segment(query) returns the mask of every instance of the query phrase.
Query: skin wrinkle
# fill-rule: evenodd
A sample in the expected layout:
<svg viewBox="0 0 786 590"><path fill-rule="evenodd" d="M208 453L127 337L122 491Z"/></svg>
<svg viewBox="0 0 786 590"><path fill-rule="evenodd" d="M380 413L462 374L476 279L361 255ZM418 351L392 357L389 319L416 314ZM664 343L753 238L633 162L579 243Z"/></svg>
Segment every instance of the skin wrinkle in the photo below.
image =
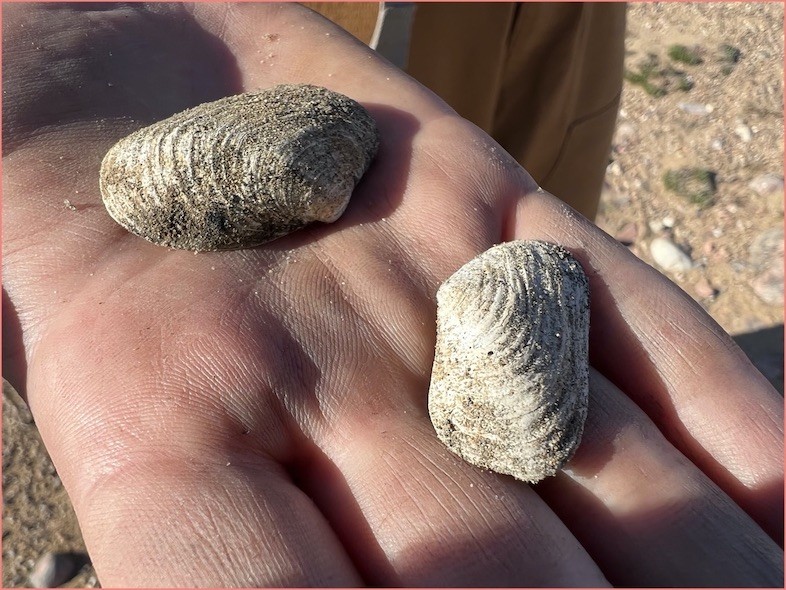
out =
<svg viewBox="0 0 786 590"><path fill-rule="evenodd" d="M261 509L257 514L256 520L261 526L256 529L263 528L271 529L277 533L273 538L280 539L286 537L282 524L275 518L276 515L265 502L260 504ZM270 544L267 544L268 552L273 555L275 564L281 574L292 567L292 564L280 563L285 556L274 549ZM224 520L234 527L246 522L244 519L236 519L230 518ZM254 535L252 527L241 527L247 532L252 539ZM231 548L228 547L223 551L217 554L222 555L231 554ZM242 514L243 510L237 510L236 514ZM253 567L248 567L246 571L253 571ZM234 538L236 535L228 535L228 538ZM232 494L227 494L227 498L232 498ZM219 530L218 523L216 523L216 529ZM293 493L300 493L298 490ZM242 568L238 571L245 571ZM247 560L247 565L251 564ZM223 536L219 535L219 539ZM238 523L233 522L237 520Z"/></svg>
<svg viewBox="0 0 786 590"><path fill-rule="evenodd" d="M424 485L419 488L430 495L443 514L450 515L454 518L458 515L458 521L451 521L455 526L445 527L444 522L440 519L437 524L430 524L429 514L425 509L427 503L416 501L411 495L408 504L415 508L415 513L410 515L410 519L414 522L424 523L431 534L431 540L425 548L422 544L417 551L428 551L428 547L440 548L447 545L453 538L451 531L472 531L473 527L469 526L465 511L456 512L450 509L445 498L429 486ZM439 479L435 479L436 487L449 492L449 498L454 500L458 498L451 489ZM470 532L470 538L474 547L478 549L481 554L487 554L483 549L483 544ZM409 544L405 544L404 554L399 548L394 549L396 556L405 557ZM406 483L396 474L397 481L402 484ZM422 526L420 530L420 538L423 538ZM402 486L404 490L408 486ZM379 522L380 528L383 523ZM396 473L393 468L392 473ZM433 554L433 550L428 552Z"/></svg>
<svg viewBox="0 0 786 590"><path fill-rule="evenodd" d="M10 240L4 240L3 247L4 258L3 262L5 267L9 261L12 265L16 257L33 263L37 262L34 258L26 255L29 250L35 247L35 237L46 231L57 231L58 221L56 220L52 223L43 223L38 231L33 231L29 237L30 241ZM4 220L4 227L6 227L13 221L6 216ZM64 224L68 221L60 221L60 224ZM62 220L65 217L61 215ZM67 250L63 248L64 253Z"/></svg>
<svg viewBox="0 0 786 590"><path fill-rule="evenodd" d="M244 535L243 533L252 533L252 527L243 525L248 521L234 518L231 510L227 506L226 515L216 516L211 504L207 504L201 511L209 526L205 527L198 527L206 532L200 535L203 539L203 545L209 555L209 562L213 563L215 567L220 567L223 562L228 559L236 564L231 570L237 578L233 581L235 585L243 585L242 572L253 571L250 553L244 550L241 554L246 567L238 567L237 554L232 546L225 543L223 539L247 538L252 535ZM287 564L283 562L284 556L279 554L272 545L268 543L263 545L266 553L273 558L266 561L272 568L271 575L283 575L287 568ZM280 538L281 532L275 521L271 512L265 504L259 504L255 519L259 524L266 523L277 534L273 538ZM207 531L211 530L217 533L223 529L221 522L228 524L230 531L235 534L222 534L208 535ZM222 495L231 502L232 494L227 493ZM192 530L198 528L194 526ZM237 532L241 533L238 537Z"/></svg>
<svg viewBox="0 0 786 590"><path fill-rule="evenodd" d="M193 523L190 528L195 537L203 539L199 544L202 548L202 559L210 563L220 564L222 560L222 555L232 556L231 548L226 546L222 541L223 535L209 533L222 531L221 521L229 525L230 529L242 529L242 520L239 526L232 518L227 519L215 515L216 509L212 503L208 503L196 508ZM265 512L265 516L269 519L271 515L263 504L262 508ZM198 521L206 521L207 526L195 526ZM228 535L228 538L236 538L236 535ZM232 498L228 493L224 496ZM227 508L226 513L232 512ZM244 571L238 570L233 568L233 571Z"/></svg>
<svg viewBox="0 0 786 590"><path fill-rule="evenodd" d="M155 412L154 415L159 417L160 413L160 404L158 408L153 408L150 410ZM133 415L137 415L135 407L131 407L130 410L130 414ZM162 424L166 424L167 422L166 418L163 416L161 416L160 420L163 420ZM183 363L180 363L180 366L183 366L191 363L187 361ZM202 398L197 397L197 402L202 399ZM133 400L136 398L131 398L129 399ZM169 389L171 390L171 386ZM127 437L128 433L126 433ZM188 389L185 390L188 391ZM200 405L202 405L201 402ZM136 406L136 404L133 405Z"/></svg>
<svg viewBox="0 0 786 590"><path fill-rule="evenodd" d="M172 551L172 555L180 555L185 552L193 560L193 549L201 553L201 557L196 558L198 563L207 564L208 571L217 571L226 566L227 555L237 555L238 546L226 544L224 548L216 547L216 543L222 543L224 539L237 539L221 526L221 522L229 524L232 530L246 530L253 532L252 522L245 519L238 519L233 515L227 513L228 518L224 518L211 507L216 500L221 500L220 509L231 513L230 506L237 506L234 502L225 501L238 496L236 488L221 484L221 493L211 495L207 503L193 505L180 498L176 488L171 488L163 481L154 483L148 493L154 488L167 491L167 497L171 498L181 510L192 514L187 523L206 541L193 547L190 542L186 545L181 544L181 551ZM266 548L265 562L274 569L268 572L272 580L280 579L287 580L287 584L292 584L291 579L304 579L295 573L297 570L296 563L307 564L312 559L305 560L301 557L294 561L295 554L286 549L290 545L286 539L292 535L299 536L310 533L297 522L294 529L275 517L278 511L271 510L268 502L260 503L256 501L257 509L252 512L260 526L268 530L275 530L276 534L269 536L262 546ZM289 501L297 503L301 500L311 503L298 489L289 488L290 484L276 479L273 498L284 499L289 497ZM231 577L236 585L245 586L256 585L258 580L251 578L241 577L245 572L234 570ZM216 464L208 469L231 473L237 469L226 467L221 464ZM189 465L185 468L195 475L201 474L204 468ZM125 523L132 522L131 515L119 515L116 520ZM195 528L206 517L213 526ZM251 491L245 479L236 482L248 491ZM231 478L212 477L212 481L237 481ZM242 553L246 554L254 546L244 543ZM207 535L206 530L223 531L221 535ZM279 494L283 489L288 489L294 496ZM156 567L146 568L146 572L160 570L160 563ZM106 502L94 502L93 506L107 505ZM323 561L326 556L320 555L317 560ZM254 572L259 568L252 568L246 572ZM145 470L144 474L149 474L151 470ZM308 572L310 568L306 567L303 571ZM272 465L280 473L278 466ZM325 526L322 520L319 527Z"/></svg>
<svg viewBox="0 0 786 590"><path fill-rule="evenodd" d="M648 311L651 318L663 327L656 332L661 336L666 330L671 337L657 339L652 337L649 332L644 332L634 327L637 337L641 340L649 343L649 347L656 358L652 361L657 364L663 364L663 376L667 382L667 389L672 392L671 398L678 403L682 398L673 395L683 384L686 374L680 371L680 364L664 361L675 354L684 361L684 365L695 367L694 359L698 356L700 359L706 349L706 344L696 338L693 333L684 327L684 320L679 312L670 303L661 307L656 306ZM675 346L672 342L679 342L682 346Z"/></svg>
<svg viewBox="0 0 786 590"><path fill-rule="evenodd" d="M744 399L734 400L740 408L744 423L748 423L745 429L752 441L756 441L754 447L749 449L741 448L732 442L733 430L742 427L739 423L730 424L731 428L717 429L718 422L712 416L708 416L700 405L701 399L697 397L689 398L683 396L675 400L675 411L682 424L691 424L692 435L701 438L703 446L710 451L716 460L721 460L720 466L730 475L749 488L754 488L757 482L755 471L763 455L771 455L772 462L778 462L777 449L769 448L764 441L759 442L759 437L750 437L751 432L762 432L762 426L755 422L751 422L743 407L746 403ZM672 388L684 387L679 381L676 385L672 382ZM712 371L712 364L707 368Z"/></svg>
<svg viewBox="0 0 786 590"><path fill-rule="evenodd" d="M349 307L346 311L351 311L354 317L360 320L360 325L365 327L362 337L362 341L374 342L377 348L373 350L384 350L390 346L387 343L381 340L374 329L374 326L370 326L361 312L355 306L350 303ZM334 286L340 283L341 274L335 275L339 271L330 268L330 261L324 260L317 258L320 263L318 269L302 271L312 275L322 276L326 271L333 276L338 276L337 280L329 281L330 285ZM301 325L300 330L307 334L311 331L312 319L297 321ZM317 431L311 430L310 436L318 440L324 436ZM359 360L352 355L347 355L346 360L356 364ZM335 414L339 408L335 408L330 411ZM308 264L308 262L299 262L296 264ZM318 359L314 359L314 363L319 363ZM327 422L322 426L327 427ZM284 289L283 284L279 288ZM324 337L319 334L318 338ZM277 288L279 287L278 283L276 283Z"/></svg>
<svg viewBox="0 0 786 590"><path fill-rule="evenodd" d="M166 263L171 264L171 260L164 256L165 252L151 252L156 257L145 256L144 260L145 264L129 266L117 264L111 265L112 270L126 269L125 273L113 280L114 284L108 284L109 278L106 272L102 272L102 268L94 267L93 274L101 276L100 283L98 278L88 278L86 282L84 277L74 277L74 284L79 280L83 285L92 284L102 292L99 296L102 304L113 303L113 297L119 296L123 291L127 291L135 283L143 282L145 285L150 283L141 277L155 275L158 271L158 267ZM74 299L73 306L79 306L80 302ZM50 318L56 324L57 318ZM107 264L111 261L107 258ZM48 322L44 324L48 327Z"/></svg>
<svg viewBox="0 0 786 590"><path fill-rule="evenodd" d="M332 275L342 294L352 296L351 300L345 297L356 318L368 327L368 334L380 334L375 343L378 347L390 350L395 358L404 359L405 369L414 377L426 378L422 369L423 363L419 362L425 355L420 353L419 358L414 357L407 343L407 337L413 330L417 322L413 321L411 326L398 329L398 322L389 320L397 318L407 319L416 314L418 310L414 305L410 307L410 314L386 313L371 313L366 310L368 304L349 287L341 288L343 284L351 285L351 273L341 269L337 260L327 255L321 255L315 247L312 252L316 258L322 262L328 272ZM411 289L411 281L402 289L401 281L394 281L393 289L404 291L404 294ZM396 275L403 278L415 274L403 272Z"/></svg>
<svg viewBox="0 0 786 590"><path fill-rule="evenodd" d="M187 408L191 410L186 413L193 415L196 411L205 415L222 415L242 428L249 428L249 422L254 423L248 417L246 413L235 411L241 409L239 403L233 403L230 397L224 396L224 387L230 382L222 382L220 376L214 380L216 373L208 370L204 363L197 361L190 355L177 361L174 366L178 368L168 372L170 376L166 389L183 391L186 402L179 402L177 398L171 398L173 402L170 410L173 416L182 413ZM210 397L191 393L195 391L209 391L212 386L219 395ZM197 353L196 358L202 357Z"/></svg>
<svg viewBox="0 0 786 590"><path fill-rule="evenodd" d="M302 347L303 352L320 373L319 382L314 384L313 397L316 403L317 415L311 417L309 422L305 421L303 416L298 417L286 403L282 404L292 413L301 429L308 429L313 436L329 428L329 422L334 410L323 406L319 383L332 376L334 371L331 367L322 363L319 357L310 351L310 345ZM297 340L308 338L307 334L311 331L310 322L292 318L287 314L283 314L280 321L290 335ZM288 299L285 284L273 280L271 283L284 301ZM299 262L296 264L307 264L307 262ZM312 275L318 273L311 271ZM312 422L317 418L316 424ZM313 338L313 333L308 335ZM319 337L324 336L320 333Z"/></svg>
<svg viewBox="0 0 786 590"><path fill-rule="evenodd" d="M483 509L482 506L494 504L490 496L485 494L486 503L481 504L481 498L474 499L469 495L465 493L465 499L475 511L482 519L487 530L492 531L497 531L498 527L489 519L488 511ZM497 566L493 569L508 569L513 573L511 565L500 558L496 553L492 547L488 547L483 542L476 540L480 549L482 554L488 562ZM499 522L512 523L532 529L533 533L540 532L536 522L532 520L522 523L521 515L515 515L507 504L502 503L506 518L501 518ZM514 537L509 539L511 543L519 544ZM522 551L526 551L526 547L521 547ZM475 484L476 488L480 484ZM511 536L506 534L506 538Z"/></svg>
<svg viewBox="0 0 786 590"><path fill-rule="evenodd" d="M369 317L361 312L361 306L357 304L363 302L360 297L353 297L353 301L349 301L348 296L352 296L357 295L349 288L344 288L347 282L351 283L351 274L343 270L339 265L335 259L328 254L322 255L318 248L312 247L310 252L322 266L322 270L329 274L332 280L332 284L347 302L355 317L366 327L368 335L384 331L378 322L373 322L373 316ZM386 346L385 340L374 343L381 346Z"/></svg>
<svg viewBox="0 0 786 590"><path fill-rule="evenodd" d="M773 429L781 431L783 434L783 422L777 420L767 412L767 408L764 407L763 404L756 404L762 410L765 415L766 419L770 424ZM758 428L763 434L766 432L766 425L754 424L754 427Z"/></svg>
<svg viewBox="0 0 786 590"><path fill-rule="evenodd" d="M451 525L449 529L471 531L470 537L478 555L484 555L488 563L497 563L496 571L504 564L495 552L486 547L486 542L474 532L478 521L475 517L479 516L484 529L491 535L498 534L500 529L489 519L488 511L482 509L483 502L478 499L474 501L469 493L457 491L467 487L448 486L445 482L452 480L450 473L429 457L419 452L417 447L411 440L402 438L404 445L413 451L412 456L421 464L426 466L429 473L433 475L436 488L444 489L457 506L464 506L471 509L454 510L442 499L445 494L437 494L434 487L421 480L423 492L432 495L443 513L457 519L462 526ZM504 523L521 522L521 515L514 515L507 503L503 503L504 513L508 518L501 517L497 522ZM527 528L531 530L534 539L540 533L549 533L540 528L535 519L527 520ZM481 481L473 477L471 485L478 489L484 488L484 496L491 499ZM386 458L386 461L399 481L397 465ZM422 516L428 516L423 511L422 505L413 498L412 505L416 507ZM497 497L492 503L496 506L500 503ZM440 536L437 529L431 529Z"/></svg>
<svg viewBox="0 0 786 590"><path fill-rule="evenodd" d="M471 206L483 205L490 214L483 217L486 222L483 226L486 235L501 236L502 216L506 204L512 202L521 192L521 174L520 169L514 170L506 166L502 174L495 176L493 181L490 177L476 177L464 171L469 169L467 160L471 162L480 158L471 153L467 154L462 153L463 159L458 155L454 158L452 174L442 161L444 156L436 151L440 142L431 142L419 150L421 155L428 159L430 165L430 169L437 168L449 186L457 183L456 177L463 181L471 181L471 188L466 192L471 196L464 205L463 210L468 212ZM466 126L470 125L466 121L458 120L451 120L445 116L439 119L439 125L458 125ZM467 129L466 134L468 143L474 135L471 130ZM436 123L432 123L431 127L437 127L436 133L440 133ZM502 147L496 146L500 151Z"/></svg>

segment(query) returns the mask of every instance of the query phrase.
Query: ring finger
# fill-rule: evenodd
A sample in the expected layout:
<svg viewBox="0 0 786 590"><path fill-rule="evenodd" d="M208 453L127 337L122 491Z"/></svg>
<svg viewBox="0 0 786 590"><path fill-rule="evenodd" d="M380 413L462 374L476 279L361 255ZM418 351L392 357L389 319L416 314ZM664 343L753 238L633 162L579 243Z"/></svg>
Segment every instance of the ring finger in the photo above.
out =
<svg viewBox="0 0 786 590"><path fill-rule="evenodd" d="M642 410L602 375L591 370L590 385L590 406L583 441L575 456L557 476L538 485L536 490L577 537L614 585L631 586L724 586L779 585L783 578L782 554L777 546L752 519L704 474L669 443Z"/></svg>

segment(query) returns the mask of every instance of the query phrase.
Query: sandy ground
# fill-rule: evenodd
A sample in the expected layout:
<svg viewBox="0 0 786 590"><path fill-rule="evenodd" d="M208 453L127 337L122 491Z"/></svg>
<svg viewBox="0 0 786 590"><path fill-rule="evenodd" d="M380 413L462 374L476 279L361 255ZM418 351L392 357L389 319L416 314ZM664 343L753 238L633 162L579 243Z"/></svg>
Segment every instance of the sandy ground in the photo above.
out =
<svg viewBox="0 0 786 590"><path fill-rule="evenodd" d="M778 4L670 4L638 4L630 6L626 64L632 81L626 84L598 225L627 244L639 257L660 269L700 303L720 325L730 332L772 383L783 393L783 6ZM29 575L38 559L47 552L70 552L85 555L79 529L66 494L42 444L25 404L4 386L3 413L3 587L19 587L29 584ZM99 584L89 564L80 567L77 556L77 574L65 586L90 588ZM703 60L693 66L669 56L680 43L688 49L681 56ZM663 178L669 173L686 181L669 189Z"/></svg>

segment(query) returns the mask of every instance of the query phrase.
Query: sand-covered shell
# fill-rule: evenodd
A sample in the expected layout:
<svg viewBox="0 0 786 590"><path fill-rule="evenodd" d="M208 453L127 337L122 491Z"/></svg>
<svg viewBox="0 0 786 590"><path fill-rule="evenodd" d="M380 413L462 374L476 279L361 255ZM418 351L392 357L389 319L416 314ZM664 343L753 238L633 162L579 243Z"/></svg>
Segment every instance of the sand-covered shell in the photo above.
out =
<svg viewBox="0 0 786 590"><path fill-rule="evenodd" d="M587 279L579 262L561 246L539 241L516 241L495 246L463 266L443 283L437 293L437 340L428 402L430 417L440 440L469 463L533 483L552 475L571 457L579 444L587 412L589 300Z"/></svg>
<svg viewBox="0 0 786 590"><path fill-rule="evenodd" d="M125 229L161 246L202 251L250 247L267 242L316 221L333 222L342 214L356 185L369 166L378 149L379 135L373 119L359 103L341 94L313 85L280 85L259 92L240 94L194 107L131 134L113 146L103 160L100 173L100 188L107 211Z"/></svg>

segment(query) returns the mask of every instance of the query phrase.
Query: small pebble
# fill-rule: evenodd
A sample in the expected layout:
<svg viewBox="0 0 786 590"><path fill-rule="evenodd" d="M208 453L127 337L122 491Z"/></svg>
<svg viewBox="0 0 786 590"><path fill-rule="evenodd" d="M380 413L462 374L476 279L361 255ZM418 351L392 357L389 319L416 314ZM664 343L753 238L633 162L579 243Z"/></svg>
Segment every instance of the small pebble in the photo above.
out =
<svg viewBox="0 0 786 590"><path fill-rule="evenodd" d="M647 223L649 228L652 233L658 233L660 232L665 228L661 220L651 220Z"/></svg>
<svg viewBox="0 0 786 590"><path fill-rule="evenodd" d="M662 219L662 223L665 228L669 228L670 229L674 227L676 221L674 217L670 215L668 215Z"/></svg>
<svg viewBox="0 0 786 590"><path fill-rule="evenodd" d="M777 193L783 193L784 189L784 180L782 176L768 173L760 175L753 179L749 184L748 187L761 196L765 196Z"/></svg>
<svg viewBox="0 0 786 590"><path fill-rule="evenodd" d="M718 294L718 290L714 287L712 285L705 277L701 277L694 285L694 290L697 296L701 298L710 298L714 297Z"/></svg>
<svg viewBox="0 0 786 590"><path fill-rule="evenodd" d="M747 267L744 263L739 261L734 260L729 263L730 268L735 272L741 273L746 271Z"/></svg>
<svg viewBox="0 0 786 590"><path fill-rule="evenodd" d="M76 555L72 553L59 553L47 552L38 561L35 565L29 577L29 581L32 588L52 588L60 586L73 578L77 573L81 567Z"/></svg>
<svg viewBox="0 0 786 590"><path fill-rule="evenodd" d="M619 124L615 132L613 142L615 150L619 152L624 151L627 146L630 145L635 136L636 132L635 128L632 124L625 122Z"/></svg>
<svg viewBox="0 0 786 590"><path fill-rule="evenodd" d="M614 176L618 176L622 174L622 169L620 165L617 161L613 161L608 165L606 170L608 174L610 174Z"/></svg>
<svg viewBox="0 0 786 590"><path fill-rule="evenodd" d="M670 271L686 271L693 268L693 263L690 257L681 249L669 239L664 237L658 237L653 240L650 245L650 251L656 264L665 270Z"/></svg>
<svg viewBox="0 0 786 590"><path fill-rule="evenodd" d="M700 116L709 114L713 112L715 108L710 104L706 104L685 102L681 102L676 106L688 114Z"/></svg>
<svg viewBox="0 0 786 590"><path fill-rule="evenodd" d="M639 234L639 230L638 226L634 221L626 224L616 233L615 238L618 241L627 246L632 245L636 240Z"/></svg>
<svg viewBox="0 0 786 590"><path fill-rule="evenodd" d="M748 262L753 269L762 270L768 266L774 260L782 261L784 253L784 230L782 226L776 226L760 233L754 237L749 248Z"/></svg>
<svg viewBox="0 0 786 590"><path fill-rule="evenodd" d="M773 305L783 305L784 301L784 269L782 260L775 260L766 271L754 279L751 284L752 289L760 299L766 303Z"/></svg>
<svg viewBox="0 0 786 590"><path fill-rule="evenodd" d="M742 141L746 143L751 141L753 137L753 132L751 128L747 125L742 122L735 127L734 132Z"/></svg>
<svg viewBox="0 0 786 590"><path fill-rule="evenodd" d="M629 195L624 193L620 193L613 189L609 183L604 181L601 196L601 202L608 206L608 205L619 208L629 205L631 199Z"/></svg>

